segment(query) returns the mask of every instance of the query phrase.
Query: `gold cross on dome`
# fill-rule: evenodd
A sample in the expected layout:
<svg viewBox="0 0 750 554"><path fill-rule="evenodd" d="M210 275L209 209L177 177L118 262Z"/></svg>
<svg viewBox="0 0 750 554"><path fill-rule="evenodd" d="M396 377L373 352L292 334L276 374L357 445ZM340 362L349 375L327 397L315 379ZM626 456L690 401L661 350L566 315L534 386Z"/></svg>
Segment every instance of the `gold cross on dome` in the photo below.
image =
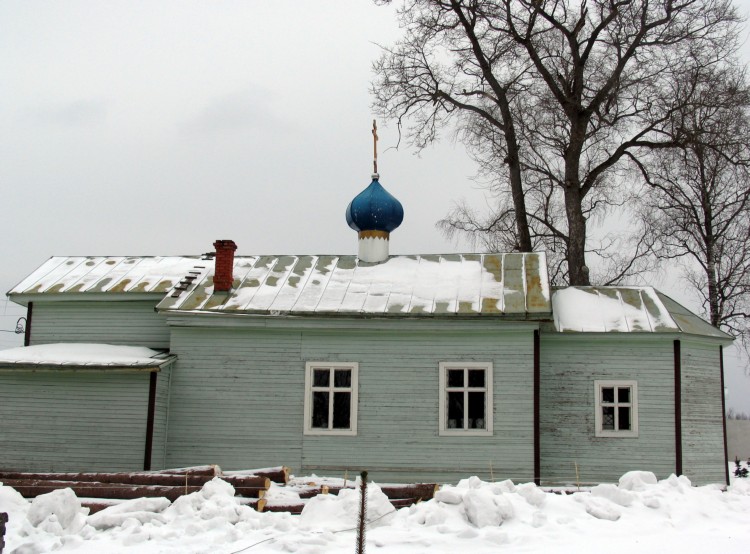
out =
<svg viewBox="0 0 750 554"><path fill-rule="evenodd" d="M374 158L373 163L374 169L374 173L378 174L377 163L377 140L378 142L377 127L376 120L373 120L373 127L372 132L373 136Z"/></svg>

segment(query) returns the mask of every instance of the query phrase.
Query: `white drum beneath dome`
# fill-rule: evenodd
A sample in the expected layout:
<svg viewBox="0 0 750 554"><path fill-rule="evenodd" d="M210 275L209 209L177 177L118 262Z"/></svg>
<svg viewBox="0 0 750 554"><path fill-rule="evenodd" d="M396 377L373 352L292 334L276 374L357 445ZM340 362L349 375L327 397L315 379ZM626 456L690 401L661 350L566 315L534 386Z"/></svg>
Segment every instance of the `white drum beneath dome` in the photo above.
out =
<svg viewBox="0 0 750 554"><path fill-rule="evenodd" d="M361 261L374 263L386 261L389 257L389 233L383 233L379 236L372 236L373 233L360 232L360 237L358 243L358 257ZM361 236L366 233L369 236Z"/></svg>

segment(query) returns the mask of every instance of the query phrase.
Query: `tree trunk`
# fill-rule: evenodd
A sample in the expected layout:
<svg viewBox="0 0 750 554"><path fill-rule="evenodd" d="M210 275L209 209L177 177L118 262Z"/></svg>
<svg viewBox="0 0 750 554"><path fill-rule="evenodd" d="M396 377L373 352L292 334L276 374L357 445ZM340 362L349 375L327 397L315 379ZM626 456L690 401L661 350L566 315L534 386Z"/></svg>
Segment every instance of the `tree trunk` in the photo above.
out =
<svg viewBox="0 0 750 554"><path fill-rule="evenodd" d="M510 184L515 212L516 223L518 238L518 249L522 252L532 252L533 248L530 233L527 215L526 211L525 198L521 176L520 166L516 153L514 161L513 156L515 155L511 154L509 163L510 177Z"/></svg>
<svg viewBox="0 0 750 554"><path fill-rule="evenodd" d="M567 256L569 279L569 284L573 286L590 286L589 270L585 262L586 242L586 219L583 213L582 204L585 193L581 187L580 174L580 164L589 121L589 117L571 110L567 114L571 123L570 141L565 156L565 188L564 195L568 229Z"/></svg>
<svg viewBox="0 0 750 554"><path fill-rule="evenodd" d="M713 326L718 328L721 322L721 318L718 295L719 297L715 256L715 246L711 237L707 237L706 252L706 270L708 290L709 311L710 321Z"/></svg>
<svg viewBox="0 0 750 554"><path fill-rule="evenodd" d="M525 194L522 179L519 155L519 148L513 120L507 99L503 94L500 104L504 126L503 131L505 136L508 153L507 162L509 167L510 185L514 207L517 232L518 249L522 252L529 252L533 250L525 203Z"/></svg>
<svg viewBox="0 0 750 554"><path fill-rule="evenodd" d="M586 231L586 220L582 211L582 197L580 188L576 182L566 181L565 199L568 229L567 260L568 264L569 284L573 286L590 286L589 271L585 259Z"/></svg>

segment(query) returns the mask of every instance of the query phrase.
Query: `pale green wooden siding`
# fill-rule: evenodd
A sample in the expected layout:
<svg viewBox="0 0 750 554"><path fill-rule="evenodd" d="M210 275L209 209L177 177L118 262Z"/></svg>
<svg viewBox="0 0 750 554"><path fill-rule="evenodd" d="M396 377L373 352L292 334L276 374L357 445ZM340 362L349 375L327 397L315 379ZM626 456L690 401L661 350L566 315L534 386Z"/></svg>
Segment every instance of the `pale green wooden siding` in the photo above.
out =
<svg viewBox="0 0 750 554"><path fill-rule="evenodd" d="M50 302L40 301L33 304L31 331L31 345L65 342L90 343L101 343L144 346L155 348L169 348L169 330L163 317L153 311L157 300L152 301L123 301L103 302L81 301Z"/></svg>
<svg viewBox="0 0 750 554"><path fill-rule="evenodd" d="M142 469L145 443L149 380L148 373L38 372L15 371L0 373L0 468L6 470L35 471L130 471Z"/></svg>
<svg viewBox="0 0 750 554"><path fill-rule="evenodd" d="M491 464L494 478L531 479L533 471L533 331L520 333L457 332L433 333L353 333L341 334L305 333L303 337L303 360L308 361L359 361L359 408L357 437L345 437L308 435L304 439L302 471L341 475L346 470L352 475L365 468L375 480L450 481L473 475L489 478ZM476 361L493 363L493 386L494 436L450 437L438 435L439 361Z"/></svg>
<svg viewBox="0 0 750 554"><path fill-rule="evenodd" d="M151 467L153 470L166 468L166 459L167 437L171 369L170 365L157 373L156 394L155 398L154 429L153 433Z"/></svg>
<svg viewBox="0 0 750 554"><path fill-rule="evenodd" d="M344 330L332 331L279 331L173 328L172 352L179 356L173 372L170 411L168 466L213 463L231 469L285 464L296 472L351 476L365 468L375 480L453 480L475 474L488 478L491 464L495 478L531 479L533 462L533 332L461 332L461 323L454 323L450 332L418 332L419 326L397 332ZM494 435L490 437L438 437L438 365L440 361L492 361L494 369ZM303 436L304 373L306 361L359 362L358 436Z"/></svg>
<svg viewBox="0 0 750 554"><path fill-rule="evenodd" d="M546 484L576 483L576 462L581 482L614 482L625 472L638 469L652 471L660 478L665 478L675 471L674 404L674 365L673 344L671 340L641 340L631 335L621 334L597 337L585 337L568 334L542 334L541 347L540 423L541 431L541 479ZM636 380L638 384L639 437L635 438L595 437L594 381L605 379Z"/></svg>
<svg viewBox="0 0 750 554"><path fill-rule="evenodd" d="M249 332L229 329L173 328L172 350L179 358L173 367L170 400L167 465L171 467L215 463L226 469L236 469L271 466L283 464L300 469L301 450L304 371L300 369L300 334L292 332Z"/></svg>
<svg viewBox="0 0 750 554"><path fill-rule="evenodd" d="M726 470L724 454L723 419L721 400L722 391L719 364L719 347L715 345L708 345L682 340L681 350L682 366L682 420L683 472L694 484L721 483L726 482Z"/></svg>

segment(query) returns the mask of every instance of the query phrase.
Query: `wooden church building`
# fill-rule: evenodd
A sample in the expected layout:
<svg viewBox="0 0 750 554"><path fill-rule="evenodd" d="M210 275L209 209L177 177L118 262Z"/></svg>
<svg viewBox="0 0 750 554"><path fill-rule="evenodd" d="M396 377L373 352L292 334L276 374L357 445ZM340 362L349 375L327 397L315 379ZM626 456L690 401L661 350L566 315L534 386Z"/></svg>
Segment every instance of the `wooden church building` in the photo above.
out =
<svg viewBox="0 0 750 554"><path fill-rule="evenodd" d="M287 465L296 473L341 476L365 469L378 481L454 481L470 475L551 484L611 482L628 470L652 470L660 479L679 472L698 484L727 481L723 417L722 349L731 339L653 287L550 287L544 253L389 255L390 234L404 218L401 204L382 187L377 174L346 210L347 223L359 234L358 255L236 255L233 240L217 240L210 255L173 257L52 257L7 293L11 300L28 308L25 346L0 352L0 469L31 471L126 471L216 463L226 470Z"/></svg>

